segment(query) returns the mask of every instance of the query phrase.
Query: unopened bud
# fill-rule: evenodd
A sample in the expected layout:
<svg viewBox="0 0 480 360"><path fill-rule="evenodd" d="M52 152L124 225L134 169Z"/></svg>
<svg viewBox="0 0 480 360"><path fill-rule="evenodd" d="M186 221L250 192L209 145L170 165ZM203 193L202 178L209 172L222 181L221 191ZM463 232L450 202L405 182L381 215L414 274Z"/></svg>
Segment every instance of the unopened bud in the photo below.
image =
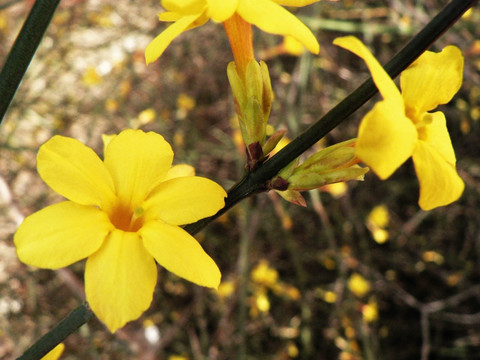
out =
<svg viewBox="0 0 480 360"><path fill-rule="evenodd" d="M263 84L262 74L261 69L259 63L252 59L247 66L246 77L246 82L245 86L248 98L255 97L260 104L262 102Z"/></svg>
<svg viewBox="0 0 480 360"><path fill-rule="evenodd" d="M247 96L244 83L238 73L237 68L235 62L230 62L227 67L227 74L233 94L235 101L235 105L237 114L240 115L247 102Z"/></svg>
<svg viewBox="0 0 480 360"><path fill-rule="evenodd" d="M298 166L298 159L290 164L279 172L277 177L272 180L271 187L276 190L282 197L291 202L298 203L298 197L293 191L297 192L314 189L329 184L353 180L363 180L365 174L370 169L357 165L359 160L355 155L355 145L356 139L352 139L323 149L312 155L308 159ZM288 183L287 190L282 192L280 188L285 187L285 182Z"/></svg>
<svg viewBox="0 0 480 360"><path fill-rule="evenodd" d="M227 73L235 101L235 107L238 117L241 131L243 139L247 147L247 151L249 155L249 161L259 161L263 159L267 153L266 150L271 151L282 137L278 133L268 144L265 150L263 149L266 142L266 127L268 120L273 99L273 93L267 66L264 62L259 63L252 59L248 64L244 78L239 75L236 66L232 61L227 68ZM254 159L259 152L251 153L249 145L259 143L262 153L258 159Z"/></svg>
<svg viewBox="0 0 480 360"><path fill-rule="evenodd" d="M350 139L352 140L345 141L323 149L312 155L304 162L299 166L296 172L301 173L321 172L336 168L347 167L359 162L355 155L355 151L354 147L356 139Z"/></svg>
<svg viewBox="0 0 480 360"><path fill-rule="evenodd" d="M325 185L340 182L351 180L364 180L364 174L370 170L367 168L363 168L357 165L354 165L347 168L337 169L333 169L319 173L314 172L298 173L295 172L288 180L290 184L288 189L293 189L301 191L314 189Z"/></svg>

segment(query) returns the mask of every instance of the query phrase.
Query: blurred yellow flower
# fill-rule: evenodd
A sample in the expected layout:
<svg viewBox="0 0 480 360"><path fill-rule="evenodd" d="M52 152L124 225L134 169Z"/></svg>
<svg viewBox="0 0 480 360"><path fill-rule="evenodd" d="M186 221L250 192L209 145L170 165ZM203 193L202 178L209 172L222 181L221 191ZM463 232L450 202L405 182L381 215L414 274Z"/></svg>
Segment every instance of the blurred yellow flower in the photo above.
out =
<svg viewBox="0 0 480 360"><path fill-rule="evenodd" d="M329 303L335 303L337 299L337 296L335 292L331 291L326 291L328 292L325 292L323 297L326 302Z"/></svg>
<svg viewBox="0 0 480 360"><path fill-rule="evenodd" d="M367 294L370 290L370 283L361 275L357 273L353 273L355 274L352 274L348 281L347 286L348 288L352 293L358 297L362 297Z"/></svg>
<svg viewBox="0 0 480 360"><path fill-rule="evenodd" d="M235 291L235 285L234 281L230 280L226 280L228 281L222 281L217 290L217 294L220 299L224 299L231 296Z"/></svg>
<svg viewBox="0 0 480 360"><path fill-rule="evenodd" d="M84 73L82 77L82 80L85 85L89 85L91 86L99 84L102 80L102 78L94 67L89 67Z"/></svg>
<svg viewBox="0 0 480 360"><path fill-rule="evenodd" d="M422 256L423 260L427 262L433 262L439 265L440 265L444 262L444 258L443 255L435 251L425 251Z"/></svg>
<svg viewBox="0 0 480 360"><path fill-rule="evenodd" d="M378 320L378 306L377 302L373 299L370 299L368 303L368 304L363 305L361 310L363 319L365 322L370 323L375 321Z"/></svg>
<svg viewBox="0 0 480 360"><path fill-rule="evenodd" d="M257 293L255 297L255 303L258 310L263 313L268 312L270 309L270 302L267 295L262 291L261 291Z"/></svg>
<svg viewBox="0 0 480 360"><path fill-rule="evenodd" d="M387 207L384 205L375 206L369 214L367 220L367 227L371 232L374 239L377 243L382 244L388 240L389 234L387 230L385 230L389 223L389 215Z"/></svg>
<svg viewBox="0 0 480 360"><path fill-rule="evenodd" d="M311 52L317 54L319 50L319 45L314 35L298 18L286 10L282 6L302 7L314 3L320 0L192 0L188 1L170 0L162 0L162 5L167 11L159 14L160 21L174 22L147 46L145 54L147 65L159 58L170 43L179 35L185 31L203 25L210 19L216 22L225 22L233 16L238 15L245 21L256 26L262 30L269 33L286 36L291 36L302 44Z"/></svg>
<svg viewBox="0 0 480 360"><path fill-rule="evenodd" d="M386 179L411 156L412 158L420 185L420 193L419 204L422 209L427 210L446 205L458 199L464 191L464 183L456 171L456 159L447 128L444 114L439 111L431 113L438 105L448 103L461 86L463 74L463 57L458 47L448 46L440 53L426 52L401 74L401 94L393 81L361 41L351 35L343 38L337 38L333 43L354 53L364 60L383 99L364 117L360 125L356 150L358 157L370 167L382 179Z"/></svg>
<svg viewBox="0 0 480 360"><path fill-rule="evenodd" d="M63 352L65 347L63 343L60 343L48 353L43 357L42 356L41 360L55 360L59 359Z"/></svg>
<svg viewBox="0 0 480 360"><path fill-rule="evenodd" d="M175 355L170 355L168 358L168 360L189 360L189 358L185 356Z"/></svg>
<svg viewBox="0 0 480 360"><path fill-rule="evenodd" d="M61 136L55 136L41 146L37 158L38 171L43 180L54 190L69 200L47 207L27 217L17 230L14 239L19 259L27 264L43 268L57 269L87 258L85 273L86 297L93 311L113 332L129 321L136 319L150 306L157 277L156 261L168 270L198 285L217 288L221 277L219 269L194 238L179 226L193 222L216 213L224 204L225 191L213 181L198 176L187 176L181 171L171 177L170 171L174 152L161 135L152 132L146 133L140 130L126 130L112 138L108 138L103 162L93 151L77 140Z"/></svg>
<svg viewBox="0 0 480 360"><path fill-rule="evenodd" d="M263 258L259 263L251 272L250 276L252 281L258 284L269 286L273 286L278 280L278 273L275 269L270 267L268 261Z"/></svg>
<svg viewBox="0 0 480 360"><path fill-rule="evenodd" d="M336 183L330 184L320 187L320 191L330 193L333 197L338 199L346 194L348 188L346 182L340 182Z"/></svg>

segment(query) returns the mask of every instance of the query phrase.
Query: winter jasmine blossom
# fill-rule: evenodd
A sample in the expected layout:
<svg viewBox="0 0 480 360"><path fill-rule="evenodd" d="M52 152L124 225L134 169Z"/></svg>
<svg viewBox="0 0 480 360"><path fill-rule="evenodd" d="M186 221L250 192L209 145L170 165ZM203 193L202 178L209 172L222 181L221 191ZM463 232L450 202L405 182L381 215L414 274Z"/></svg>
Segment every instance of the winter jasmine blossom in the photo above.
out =
<svg viewBox="0 0 480 360"><path fill-rule="evenodd" d="M86 258L85 277L86 298L92 310L113 332L141 315L150 306L157 278L156 262L177 275L202 286L217 288L221 277L219 269L194 238L179 226L193 222L216 213L224 204L225 191L216 183L203 177L191 176L191 168L172 167L173 151L161 135L152 132L146 133L140 130L125 130L118 135L106 139L104 162L90 149L77 140L56 135L41 146L37 158L38 171L43 180L54 190L68 200L47 207L27 217L17 230L14 239L20 261L33 266L52 269L64 267Z"/></svg>

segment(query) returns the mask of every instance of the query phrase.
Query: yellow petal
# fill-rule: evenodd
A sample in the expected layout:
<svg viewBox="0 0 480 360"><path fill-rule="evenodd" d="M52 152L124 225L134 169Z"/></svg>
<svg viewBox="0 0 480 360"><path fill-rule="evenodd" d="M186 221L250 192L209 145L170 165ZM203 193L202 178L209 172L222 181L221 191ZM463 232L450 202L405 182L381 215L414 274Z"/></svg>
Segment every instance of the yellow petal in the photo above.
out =
<svg viewBox="0 0 480 360"><path fill-rule="evenodd" d="M448 46L439 53L427 51L422 55L408 68L401 75L401 86L403 98L407 109L407 113L413 117L436 108L438 105L448 103L459 89L462 83L463 73L463 66L464 60L461 52L456 46Z"/></svg>
<svg viewBox="0 0 480 360"><path fill-rule="evenodd" d="M117 136L117 134L102 134L103 150L103 154L105 154L106 150L106 149L108 145L111 141L111 140Z"/></svg>
<svg viewBox="0 0 480 360"><path fill-rule="evenodd" d="M37 165L38 171L43 180L55 191L70 200L83 205L95 205L101 207L112 202L114 198L114 188L113 181L111 177L100 158L95 154L93 150L86 146L76 139L60 136L54 136L40 147L37 157Z"/></svg>
<svg viewBox="0 0 480 360"><path fill-rule="evenodd" d="M319 0L272 0L278 4L285 6L297 7L301 7L309 5L321 1Z"/></svg>
<svg viewBox="0 0 480 360"><path fill-rule="evenodd" d="M177 21L184 16L176 12L172 12L166 11L168 12L163 12L158 14L158 17L160 21L169 22L173 22Z"/></svg>
<svg viewBox="0 0 480 360"><path fill-rule="evenodd" d="M456 158L447 127L445 116L442 112L439 111L434 113L426 113L425 116L430 118L430 123L419 129L419 139L424 141L434 148L444 159L446 161L455 166L456 162Z"/></svg>
<svg viewBox="0 0 480 360"><path fill-rule="evenodd" d="M166 181L174 178L188 176L195 176L195 168L189 165L185 164L179 164L171 167L163 181Z"/></svg>
<svg viewBox="0 0 480 360"><path fill-rule="evenodd" d="M221 274L216 264L193 237L184 230L177 226L162 223L158 221L150 221L145 224L139 232L143 239L144 246L160 265L176 275L201 286L217 288L220 282Z"/></svg>
<svg viewBox="0 0 480 360"><path fill-rule="evenodd" d="M454 165L446 161L440 153L429 144L424 141L418 141L417 145L412 157L417 175L420 185L420 191L419 206L424 210L430 210L437 207L447 205L458 199L464 191L464 182L459 176Z"/></svg>
<svg viewBox="0 0 480 360"><path fill-rule="evenodd" d="M171 166L173 158L173 152L170 146L161 135L151 132L145 133L140 130L133 130L129 129L122 132L114 138L110 142L106 149L105 158L105 164L112 176L115 186L117 195L123 204L129 204L134 208L139 205L153 188L157 184L165 177Z"/></svg>
<svg viewBox="0 0 480 360"><path fill-rule="evenodd" d="M27 217L18 229L14 236L14 240L17 250L17 254L20 260L27 264L43 268L55 269L67 266L89 256L99 248L113 227L109 220L107 215L96 207L80 205L67 201L49 206Z"/></svg>
<svg viewBox="0 0 480 360"><path fill-rule="evenodd" d="M195 177L181 177L163 182L151 193L143 206L145 213L146 219L158 219L170 224L181 225L191 223L203 218L213 215L224 206L224 200L226 193L221 186L206 178L194 176Z"/></svg>
<svg viewBox="0 0 480 360"><path fill-rule="evenodd" d="M230 18L235 12L238 6L239 0L206 0L208 8L208 12L207 13L209 17L213 20L217 22L222 22Z"/></svg>
<svg viewBox="0 0 480 360"><path fill-rule="evenodd" d="M356 145L356 155L366 164L382 179L386 179L401 165L412 155L417 139L417 132L415 127L411 121L405 117L403 107L389 101L384 100L376 104L374 108L364 117L359 127L358 139Z"/></svg>
<svg viewBox="0 0 480 360"><path fill-rule="evenodd" d="M152 300L154 289L157 279L157 268L154 260L144 247L141 238L137 233L114 230L106 240L102 247L94 254L88 258L85 271L85 285L86 297L92 310L100 320L104 322L112 333L122 327L128 322L137 319L149 307Z"/></svg>
<svg viewBox="0 0 480 360"><path fill-rule="evenodd" d="M286 36L284 39L283 44L284 48L287 53L291 55L298 56L302 55L305 51L305 47L299 42L294 38L290 36Z"/></svg>
<svg viewBox="0 0 480 360"><path fill-rule="evenodd" d="M320 49L318 42L312 32L299 19L276 3L270 0L240 0L237 10L237 13L247 22L255 25L263 31L275 34L287 36L288 35L293 37L303 44L308 50L317 55Z"/></svg>
<svg viewBox="0 0 480 360"><path fill-rule="evenodd" d="M187 15L196 14L202 12L206 5L205 0L162 0L162 7L166 10L179 13L183 15Z"/></svg>
<svg viewBox="0 0 480 360"><path fill-rule="evenodd" d="M177 21L168 27L159 35L147 45L145 52L146 63L147 65L153 62L159 58L171 42L179 35L183 32L187 30L195 21L201 17L202 13L197 13L199 14L188 15L181 18Z"/></svg>
<svg viewBox="0 0 480 360"><path fill-rule="evenodd" d="M333 43L334 44L350 51L364 60L379 91L384 99L387 99L398 106L403 101L400 92L393 81L373 55L360 40L353 36L345 36L347 37L336 38Z"/></svg>
<svg viewBox="0 0 480 360"><path fill-rule="evenodd" d="M48 353L43 357L42 356L41 360L55 360L59 359L59 358L63 352L65 347L63 343L60 343Z"/></svg>

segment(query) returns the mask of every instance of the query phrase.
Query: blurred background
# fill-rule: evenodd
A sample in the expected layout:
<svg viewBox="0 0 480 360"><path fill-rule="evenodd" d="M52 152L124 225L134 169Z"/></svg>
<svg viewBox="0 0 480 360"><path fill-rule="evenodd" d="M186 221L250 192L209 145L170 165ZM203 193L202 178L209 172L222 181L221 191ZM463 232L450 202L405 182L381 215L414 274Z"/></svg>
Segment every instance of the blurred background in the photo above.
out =
<svg viewBox="0 0 480 360"><path fill-rule="evenodd" d="M306 193L307 209L291 205L272 192L245 200L197 235L197 239L218 264L224 277L218 291L201 288L159 268L159 280L151 307L145 314L113 335L95 318L65 340L63 359L395 359L480 359L480 26L480 8L469 12L431 48L437 51L452 43L465 54L465 78L462 88L450 103L438 109L445 113L458 161L457 168L467 187L461 199L449 206L425 213L418 208L418 183L410 160L385 182L368 173L364 182L328 187ZM17 261L12 236L23 217L61 199L41 181L36 171L35 157L39 146L56 133L77 138L102 154L101 136L132 128L160 132L173 146L176 162L195 166L198 175L209 177L228 189L241 178L245 162L225 68L232 57L223 26L211 22L177 38L158 61L145 67L144 47L167 26L156 19L161 9L159 1L97 0L63 0L0 128L0 359L13 359L83 302L83 261L57 271L34 269ZM286 128L290 139L313 123L369 76L363 61L331 44L335 37L351 33L361 38L384 64L447 3L442 0L322 1L295 12L316 34L321 46L320 55L288 53L281 37L254 31L256 55L268 63L276 96L270 122L276 128ZM0 59L3 63L33 1L0 1ZM361 117L373 106L371 101L319 143L321 147L354 137Z"/></svg>

